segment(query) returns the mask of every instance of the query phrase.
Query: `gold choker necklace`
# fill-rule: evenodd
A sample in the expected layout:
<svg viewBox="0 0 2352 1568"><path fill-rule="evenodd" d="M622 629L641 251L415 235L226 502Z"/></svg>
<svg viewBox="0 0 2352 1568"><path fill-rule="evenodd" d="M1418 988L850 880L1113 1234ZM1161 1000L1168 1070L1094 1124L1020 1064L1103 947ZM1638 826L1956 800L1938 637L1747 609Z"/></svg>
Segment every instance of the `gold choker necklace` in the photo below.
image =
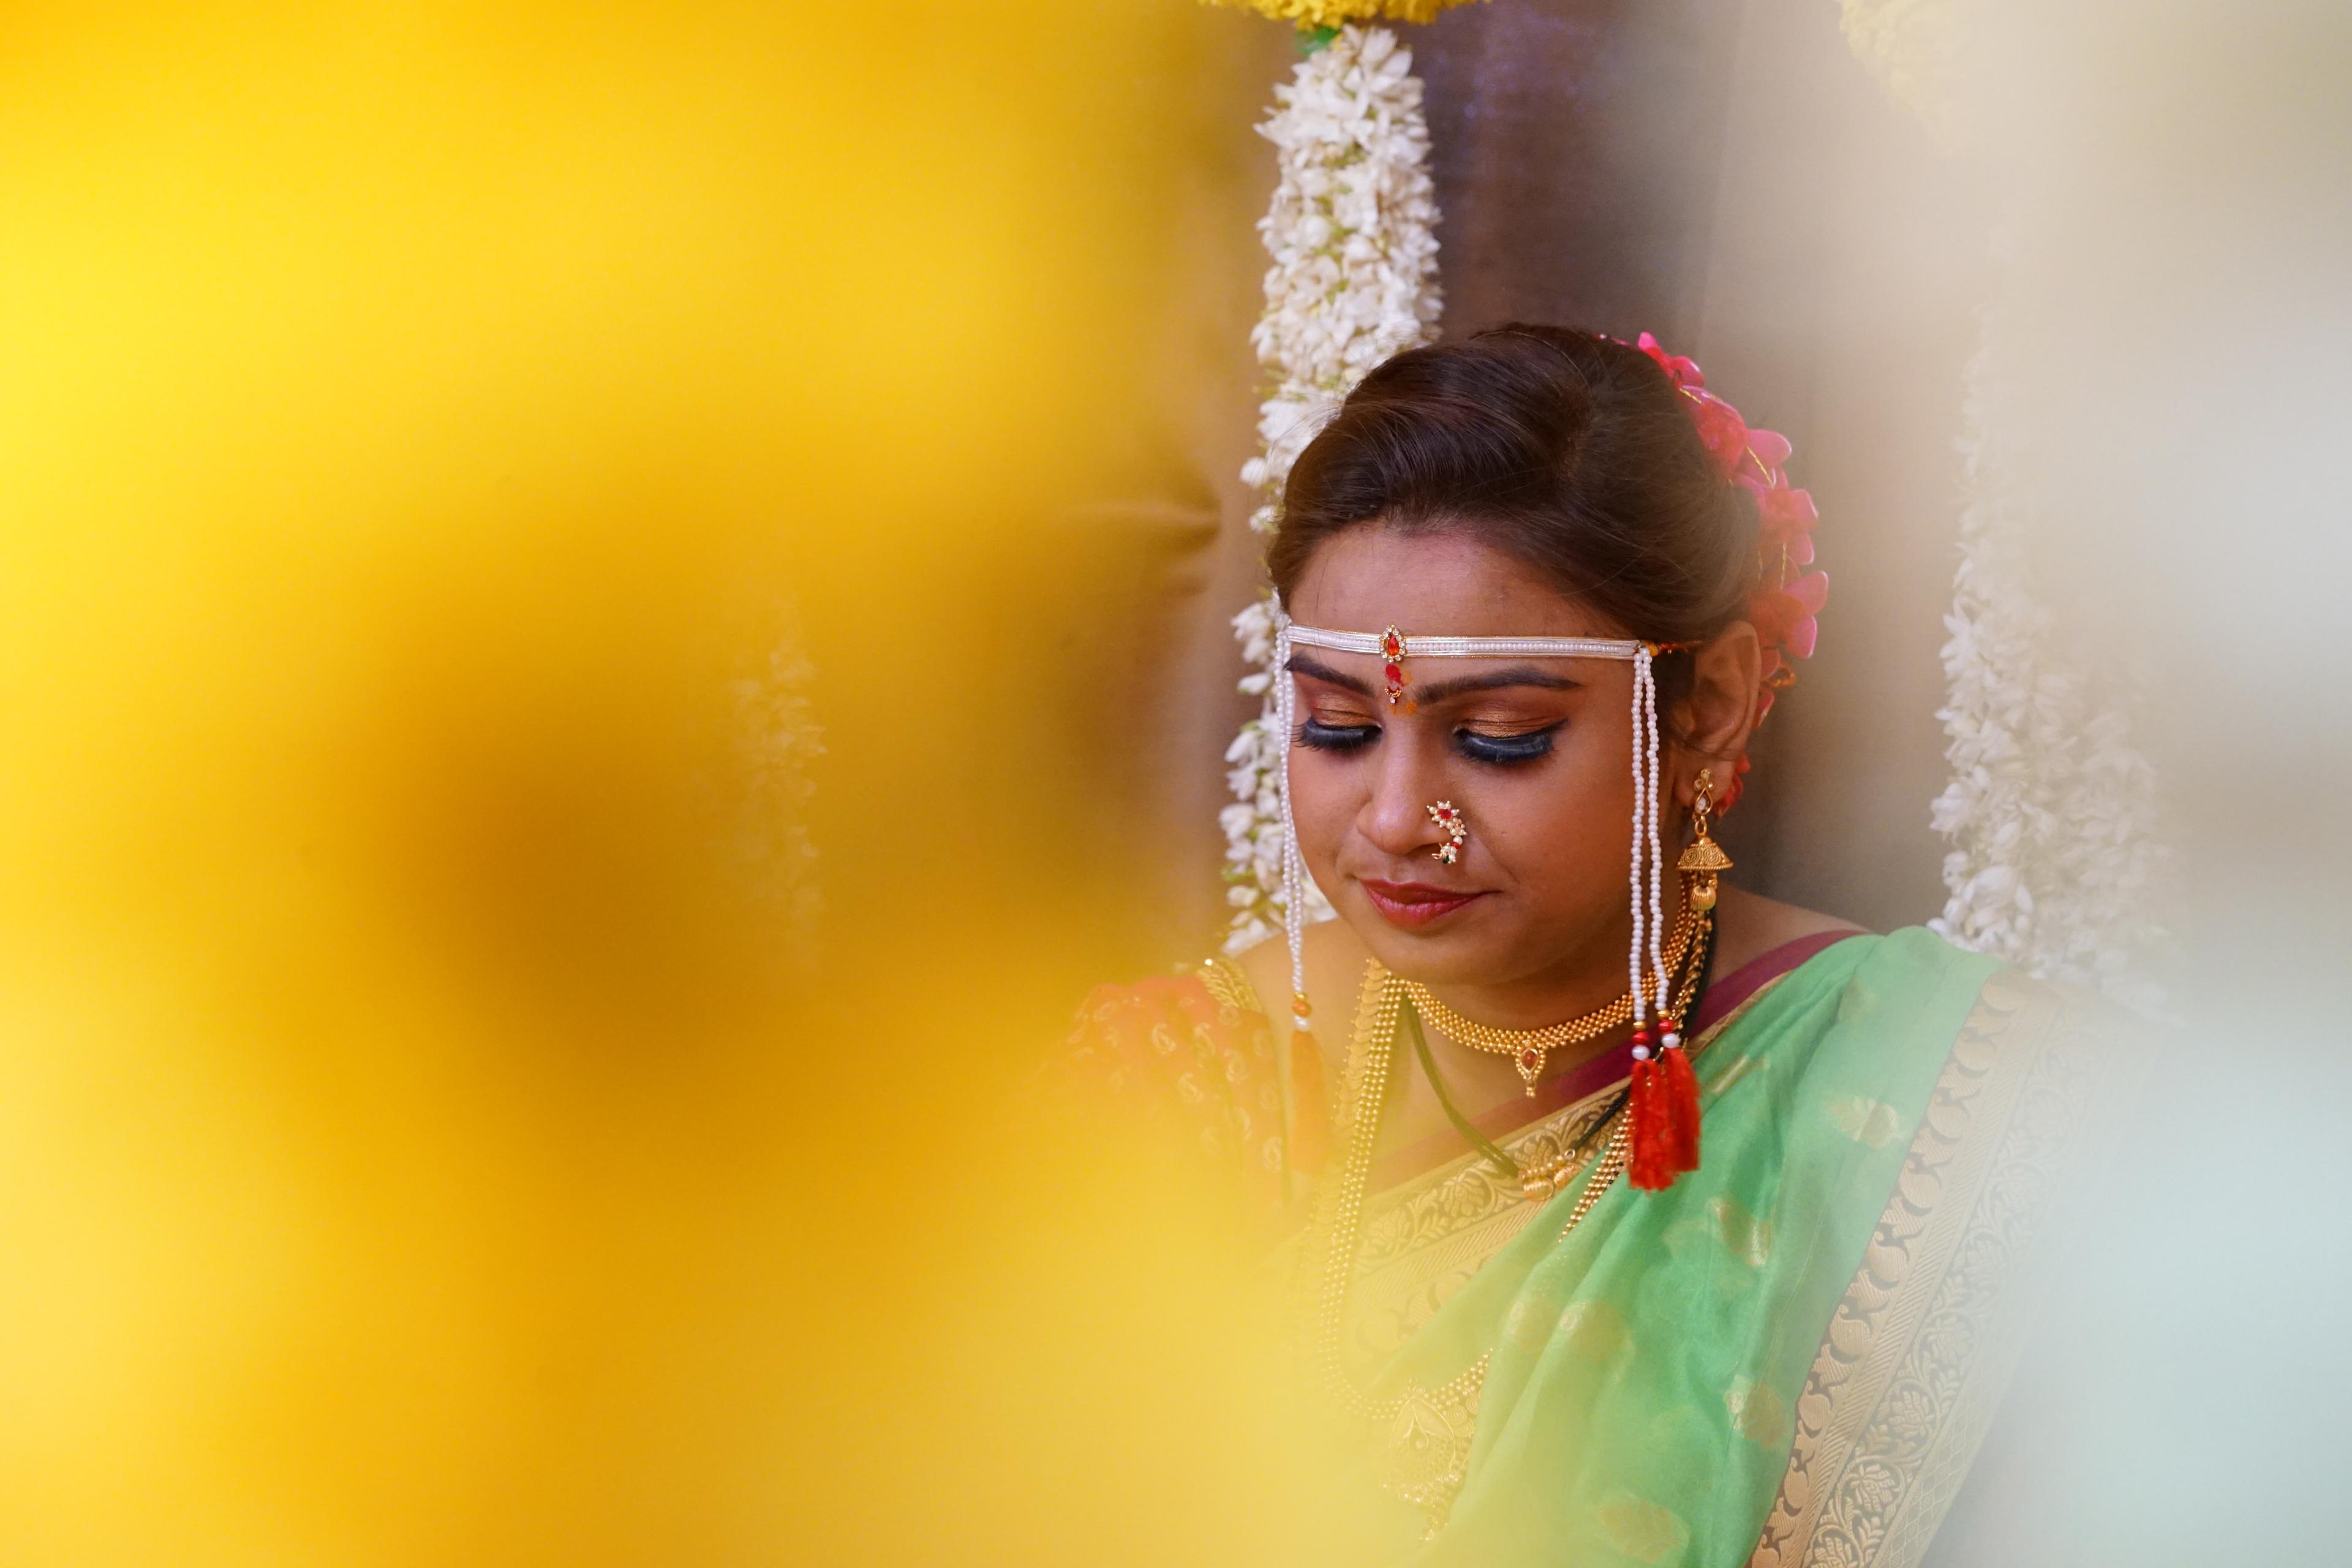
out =
<svg viewBox="0 0 2352 1568"><path fill-rule="evenodd" d="M1512 1030L1483 1025L1456 1015L1419 982L1402 981L1402 988L1422 1017L1454 1042L1480 1051L1509 1058L1521 1077L1528 1098L1534 1096L1549 1051L1591 1040L1632 1020L1633 1001L1630 990L1593 1011L1535 1030ZM1675 974L1683 968L1706 913L1695 910L1686 900L1671 934L1664 957L1666 974ZM1663 1010L1664 998L1650 997L1653 1012Z"/></svg>

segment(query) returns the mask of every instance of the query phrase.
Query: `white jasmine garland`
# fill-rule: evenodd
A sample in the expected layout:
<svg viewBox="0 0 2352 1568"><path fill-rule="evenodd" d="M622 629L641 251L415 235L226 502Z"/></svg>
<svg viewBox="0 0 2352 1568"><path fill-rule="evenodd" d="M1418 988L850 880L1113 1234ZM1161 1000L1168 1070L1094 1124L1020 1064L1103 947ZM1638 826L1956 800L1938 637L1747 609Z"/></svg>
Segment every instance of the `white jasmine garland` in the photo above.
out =
<svg viewBox="0 0 2352 1568"><path fill-rule="evenodd" d="M1433 339L1442 305L1436 276L1435 206L1421 82L1411 74L1412 55L1388 28L1349 25L1297 66L1291 82L1275 88L1276 107L1258 129L1278 149L1278 184L1259 230L1273 263L1265 276L1265 308L1251 339L1273 385L1259 415L1262 452L1244 465L1241 477L1263 497L1250 521L1259 533L1274 531L1283 483L1299 452L1364 374L1394 353ZM1232 917L1226 949L1235 952L1280 930L1282 830L1276 773L1279 754L1271 698L1275 606L1270 594L1234 617L1235 632L1251 671L1240 689L1265 700L1260 716L1244 725L1225 753L1234 803L1221 811ZM1316 920L1333 912L1309 881L1307 892Z"/></svg>
<svg viewBox="0 0 2352 1568"><path fill-rule="evenodd" d="M1965 451L1969 498L1959 522L1961 555L1943 654L1949 697L1938 714L1946 727L1952 779L1933 805L1933 826L1954 844L1944 862L1948 903L1931 927L1958 944L2000 958L2039 975L2092 986L2147 1013L2162 1009L2163 989L2149 972L2167 938L2161 917L2167 856L2158 835L2157 773L2131 740L2132 697L2123 672L2065 633L2038 589L2030 549L2040 517L2021 448L2032 417L2004 388L1999 318L1988 311L1979 349L1968 371Z"/></svg>

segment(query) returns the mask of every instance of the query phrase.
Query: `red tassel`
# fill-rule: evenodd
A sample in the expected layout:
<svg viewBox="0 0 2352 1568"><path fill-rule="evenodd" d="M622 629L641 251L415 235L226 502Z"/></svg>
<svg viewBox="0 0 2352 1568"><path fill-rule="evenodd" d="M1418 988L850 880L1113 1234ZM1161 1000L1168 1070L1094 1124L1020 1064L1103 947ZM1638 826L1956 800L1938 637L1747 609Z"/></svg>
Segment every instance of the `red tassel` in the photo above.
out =
<svg viewBox="0 0 2352 1568"><path fill-rule="evenodd" d="M1675 1173L1698 1169L1701 1114L1696 1077L1686 1050L1679 1047L1662 1051L1657 1062L1664 1121L1667 1131L1667 1157Z"/></svg>
<svg viewBox="0 0 2352 1568"><path fill-rule="evenodd" d="M1293 1114L1291 1168L1309 1175L1319 1173L1325 1163L1329 1139L1325 1079L1320 1053L1313 1036L1306 1028L1295 1028L1290 1037L1289 1069Z"/></svg>
<svg viewBox="0 0 2352 1568"><path fill-rule="evenodd" d="M1653 1054L1635 1060L1632 1070L1628 1111L1632 1130L1628 1170L1631 1185L1644 1191L1660 1191L1671 1186L1678 1174L1697 1169L1700 1110L1696 1073L1682 1047L1660 1047ZM1637 1047L1649 1044L1646 1029L1634 1036ZM1674 1030L1670 1021L1662 1033Z"/></svg>
<svg viewBox="0 0 2352 1568"><path fill-rule="evenodd" d="M1629 1181L1636 1189L1659 1191L1671 1184L1674 1175L1669 1158L1668 1131L1664 1122L1665 1109L1660 1063L1654 1058L1636 1059L1632 1069L1628 1112L1631 1124L1631 1148L1628 1160Z"/></svg>

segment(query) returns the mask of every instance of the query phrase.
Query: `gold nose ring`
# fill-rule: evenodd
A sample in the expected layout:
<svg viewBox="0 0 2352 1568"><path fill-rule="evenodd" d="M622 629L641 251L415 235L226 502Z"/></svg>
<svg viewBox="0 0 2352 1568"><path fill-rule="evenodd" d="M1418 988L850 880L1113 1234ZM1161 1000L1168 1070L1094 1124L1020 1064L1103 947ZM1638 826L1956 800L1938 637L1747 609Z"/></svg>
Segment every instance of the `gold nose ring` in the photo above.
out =
<svg viewBox="0 0 2352 1568"><path fill-rule="evenodd" d="M1447 841L1434 849L1434 857L1441 864L1453 865L1458 861L1461 847L1467 838L1466 822L1462 813L1449 801L1441 801L1427 807L1428 815L1434 825L1447 836Z"/></svg>

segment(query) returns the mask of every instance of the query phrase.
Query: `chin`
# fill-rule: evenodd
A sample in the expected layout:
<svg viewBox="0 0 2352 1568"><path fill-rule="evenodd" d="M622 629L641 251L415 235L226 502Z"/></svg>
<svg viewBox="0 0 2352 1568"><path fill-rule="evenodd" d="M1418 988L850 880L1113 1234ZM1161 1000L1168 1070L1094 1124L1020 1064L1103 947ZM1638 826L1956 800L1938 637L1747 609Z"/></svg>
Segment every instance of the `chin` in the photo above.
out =
<svg viewBox="0 0 2352 1568"><path fill-rule="evenodd" d="M1512 943L1498 939L1488 906L1499 897L1490 893L1433 918L1399 918L1360 891L1350 901L1350 925L1383 966L1406 978L1431 984L1475 983L1491 978L1498 958L1511 950Z"/></svg>

